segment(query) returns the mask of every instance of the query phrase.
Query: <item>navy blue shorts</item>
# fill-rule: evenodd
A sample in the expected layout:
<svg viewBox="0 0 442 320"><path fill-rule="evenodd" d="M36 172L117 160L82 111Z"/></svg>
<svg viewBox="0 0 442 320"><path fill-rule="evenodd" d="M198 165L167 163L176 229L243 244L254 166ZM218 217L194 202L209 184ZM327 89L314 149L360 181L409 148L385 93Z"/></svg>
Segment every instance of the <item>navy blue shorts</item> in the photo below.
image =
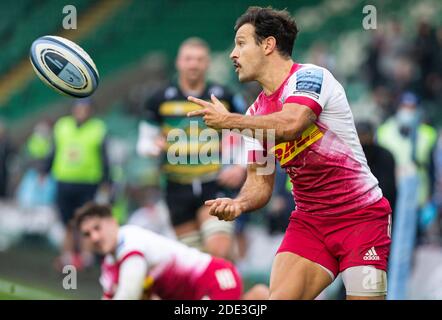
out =
<svg viewBox="0 0 442 320"><path fill-rule="evenodd" d="M57 189L56 204L58 208L62 221L64 225L68 225L74 214L76 210L87 202L93 200L95 196L96 192L98 188L98 184L67 183L61 182L57 182Z"/></svg>
<svg viewBox="0 0 442 320"><path fill-rule="evenodd" d="M201 183L199 192L196 192L192 184L181 184L169 181L168 180L166 191L166 200L170 213L171 222L174 227L187 222L193 221L197 218L196 214L199 208L203 206L205 201L226 196L216 181Z"/></svg>

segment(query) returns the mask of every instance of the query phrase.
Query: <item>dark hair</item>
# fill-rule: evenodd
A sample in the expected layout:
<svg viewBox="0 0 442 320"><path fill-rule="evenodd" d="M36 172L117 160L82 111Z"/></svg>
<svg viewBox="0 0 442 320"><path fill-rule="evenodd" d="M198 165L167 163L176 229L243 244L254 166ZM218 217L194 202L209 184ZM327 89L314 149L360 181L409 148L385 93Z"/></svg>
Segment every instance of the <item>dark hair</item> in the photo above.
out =
<svg viewBox="0 0 442 320"><path fill-rule="evenodd" d="M92 201L85 204L81 207L76 210L73 221L74 226L78 229L81 226L82 222L88 218L95 217L104 218L108 218L112 217L112 210L110 206L106 205L100 205Z"/></svg>
<svg viewBox="0 0 442 320"><path fill-rule="evenodd" d="M281 55L290 57L292 54L294 42L299 31L293 16L292 18L287 10L276 10L271 7L264 8L255 6L252 6L241 16L237 20L234 28L235 32L242 26L249 23L255 27L255 40L258 45L266 38L270 36L275 37L277 48Z"/></svg>
<svg viewBox="0 0 442 320"><path fill-rule="evenodd" d="M91 107L93 106L93 102L92 98L88 97L84 97L86 98L79 98L75 99L73 104L74 106L81 105L87 105Z"/></svg>

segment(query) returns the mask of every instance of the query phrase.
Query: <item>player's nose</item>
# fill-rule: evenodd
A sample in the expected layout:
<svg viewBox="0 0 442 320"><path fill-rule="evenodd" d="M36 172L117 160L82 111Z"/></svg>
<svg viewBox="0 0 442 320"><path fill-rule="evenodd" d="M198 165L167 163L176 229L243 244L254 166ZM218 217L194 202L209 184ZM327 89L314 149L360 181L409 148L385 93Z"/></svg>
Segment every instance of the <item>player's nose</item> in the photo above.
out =
<svg viewBox="0 0 442 320"><path fill-rule="evenodd" d="M98 242L100 237L98 232L92 232L91 231L90 236L91 241L95 243Z"/></svg>
<svg viewBox="0 0 442 320"><path fill-rule="evenodd" d="M235 47L230 54L229 56L231 60L234 60L238 58L237 51Z"/></svg>

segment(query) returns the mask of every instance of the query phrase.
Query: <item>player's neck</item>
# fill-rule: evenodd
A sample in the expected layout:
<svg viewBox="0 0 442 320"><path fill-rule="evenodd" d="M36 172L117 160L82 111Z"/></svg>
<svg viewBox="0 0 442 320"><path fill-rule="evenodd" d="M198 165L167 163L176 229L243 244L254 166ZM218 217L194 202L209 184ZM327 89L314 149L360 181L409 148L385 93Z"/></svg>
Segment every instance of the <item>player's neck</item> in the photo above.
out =
<svg viewBox="0 0 442 320"><path fill-rule="evenodd" d="M293 59L284 60L286 59L279 59L276 61L268 64L263 73L261 79L257 79L261 86L262 86L263 90L266 95L270 95L276 91L281 85L288 76L292 67L294 63Z"/></svg>
<svg viewBox="0 0 442 320"><path fill-rule="evenodd" d="M206 84L205 79L200 80L202 81L191 82L186 80L182 78L179 78L178 82L180 88L184 95L188 96L186 95L200 96L203 94Z"/></svg>

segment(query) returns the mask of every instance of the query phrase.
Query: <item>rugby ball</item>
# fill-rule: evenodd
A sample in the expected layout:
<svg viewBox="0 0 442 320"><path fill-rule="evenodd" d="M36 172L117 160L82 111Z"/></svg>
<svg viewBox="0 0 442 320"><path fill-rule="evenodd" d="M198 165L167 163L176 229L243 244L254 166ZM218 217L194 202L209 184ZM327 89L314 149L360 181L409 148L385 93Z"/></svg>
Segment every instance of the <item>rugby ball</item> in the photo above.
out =
<svg viewBox="0 0 442 320"><path fill-rule="evenodd" d="M98 71L93 61L90 57L83 49L73 42L67 39L56 36L43 36L33 42L30 51L30 60L34 70L39 78L50 87L62 94L73 97L80 98L90 96L97 88L99 81L99 76Z"/></svg>

